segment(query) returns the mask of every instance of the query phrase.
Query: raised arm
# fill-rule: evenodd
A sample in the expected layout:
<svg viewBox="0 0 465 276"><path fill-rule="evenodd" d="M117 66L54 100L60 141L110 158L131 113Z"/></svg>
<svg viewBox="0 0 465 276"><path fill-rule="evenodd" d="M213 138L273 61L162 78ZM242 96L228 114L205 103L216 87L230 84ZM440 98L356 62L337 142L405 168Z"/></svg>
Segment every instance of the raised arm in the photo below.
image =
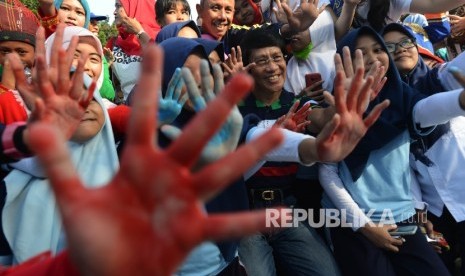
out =
<svg viewBox="0 0 465 276"><path fill-rule="evenodd" d="M413 13L434 13L445 12L465 4L465 0L412 0L410 8L410 12Z"/></svg>
<svg viewBox="0 0 465 276"><path fill-rule="evenodd" d="M64 142L55 129L45 124L38 124L31 128L31 146L42 162L51 182L62 216L72 259L82 274L107 275L171 275L182 261L195 246L206 240L223 240L236 238L262 230L265 226L265 212L207 216L202 207L205 202L238 177L268 151L279 144L282 138L278 130L272 129L268 134L194 173L191 170L203 148L228 116L230 111L243 96L252 88L253 82L251 78L244 75L235 76L217 97L185 127L182 135L165 150L156 147L157 94L152 92L160 88L163 54L158 46L149 46L143 58L141 76L131 115L127 143L122 156L120 170L112 181L102 188L87 190L80 181L72 164Z"/></svg>

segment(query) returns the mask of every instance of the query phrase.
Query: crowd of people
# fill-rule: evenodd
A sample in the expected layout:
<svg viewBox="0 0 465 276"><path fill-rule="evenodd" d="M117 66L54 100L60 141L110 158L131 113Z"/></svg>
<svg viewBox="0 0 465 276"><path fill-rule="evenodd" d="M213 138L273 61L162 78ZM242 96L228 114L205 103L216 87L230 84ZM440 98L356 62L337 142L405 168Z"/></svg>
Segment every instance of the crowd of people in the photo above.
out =
<svg viewBox="0 0 465 276"><path fill-rule="evenodd" d="M465 275L465 235L464 172L465 156L465 57L459 37L465 35L465 18L455 12L465 0L201 0L197 4L186 0L115 0L114 21L119 33L104 44L98 38L99 22L108 18L91 13L87 0L38 0L38 15L17 0L0 0L0 156L1 162L0 273L4 275L424 275ZM198 18L192 18L193 9L197 10ZM456 46L449 48L451 36Z"/></svg>

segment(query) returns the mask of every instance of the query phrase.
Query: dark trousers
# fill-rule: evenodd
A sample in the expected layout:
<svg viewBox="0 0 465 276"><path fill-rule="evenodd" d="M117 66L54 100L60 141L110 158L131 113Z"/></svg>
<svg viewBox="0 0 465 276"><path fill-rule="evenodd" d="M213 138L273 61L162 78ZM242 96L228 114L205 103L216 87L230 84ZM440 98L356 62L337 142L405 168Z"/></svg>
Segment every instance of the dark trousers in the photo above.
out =
<svg viewBox="0 0 465 276"><path fill-rule="evenodd" d="M447 269L433 249L426 241L425 236L418 230L415 235L408 236L404 236L405 241L398 253L390 252L377 247L361 233L355 232L350 228L331 228L331 236L334 247L334 253L343 275L356 275L360 276L364 275L371 276L395 275L444 276L449 274Z"/></svg>
<svg viewBox="0 0 465 276"><path fill-rule="evenodd" d="M461 268L460 273L465 276L465 221L460 222L456 222L449 211L445 206L441 217L437 217L430 213L428 213L428 218L433 224L435 230L442 233L444 237L448 242L450 246L450 251L444 251L439 255L444 262L451 273L451 274L455 274L455 259L459 256L462 260L462 264Z"/></svg>

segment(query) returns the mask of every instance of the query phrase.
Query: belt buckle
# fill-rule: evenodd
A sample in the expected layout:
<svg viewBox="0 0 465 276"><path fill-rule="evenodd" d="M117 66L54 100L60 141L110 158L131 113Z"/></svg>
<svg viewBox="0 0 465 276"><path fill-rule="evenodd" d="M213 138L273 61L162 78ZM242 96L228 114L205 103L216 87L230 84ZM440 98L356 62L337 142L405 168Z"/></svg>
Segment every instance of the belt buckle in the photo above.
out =
<svg viewBox="0 0 465 276"><path fill-rule="evenodd" d="M275 198L274 190L266 190L262 192L261 193L261 197L263 200L270 201L274 200Z"/></svg>

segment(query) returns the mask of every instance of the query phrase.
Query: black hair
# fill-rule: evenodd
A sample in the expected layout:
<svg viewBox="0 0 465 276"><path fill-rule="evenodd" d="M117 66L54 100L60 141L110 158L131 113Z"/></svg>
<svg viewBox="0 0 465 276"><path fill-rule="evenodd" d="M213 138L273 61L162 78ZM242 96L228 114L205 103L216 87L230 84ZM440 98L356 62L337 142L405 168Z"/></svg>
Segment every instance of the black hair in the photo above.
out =
<svg viewBox="0 0 465 276"><path fill-rule="evenodd" d="M185 0L157 0L155 4L155 9L156 17L157 21L161 20L165 17L165 13L167 13L172 7L176 5L177 1L183 4L184 9L191 15L191 11L189 3Z"/></svg>
<svg viewBox="0 0 465 276"><path fill-rule="evenodd" d="M284 56L286 54L285 47L285 42L283 38L277 34L265 28L256 28L258 29L253 29L247 32L240 44L242 51L242 56L244 65L248 65L250 62L249 60L253 49L254 50L269 47L276 47L280 48Z"/></svg>
<svg viewBox="0 0 465 276"><path fill-rule="evenodd" d="M377 31L378 32L379 32L383 29L386 24L386 20L389 19L388 15L390 7L391 4L389 0L370 0L370 6L369 11L367 16L367 20L371 27Z"/></svg>

